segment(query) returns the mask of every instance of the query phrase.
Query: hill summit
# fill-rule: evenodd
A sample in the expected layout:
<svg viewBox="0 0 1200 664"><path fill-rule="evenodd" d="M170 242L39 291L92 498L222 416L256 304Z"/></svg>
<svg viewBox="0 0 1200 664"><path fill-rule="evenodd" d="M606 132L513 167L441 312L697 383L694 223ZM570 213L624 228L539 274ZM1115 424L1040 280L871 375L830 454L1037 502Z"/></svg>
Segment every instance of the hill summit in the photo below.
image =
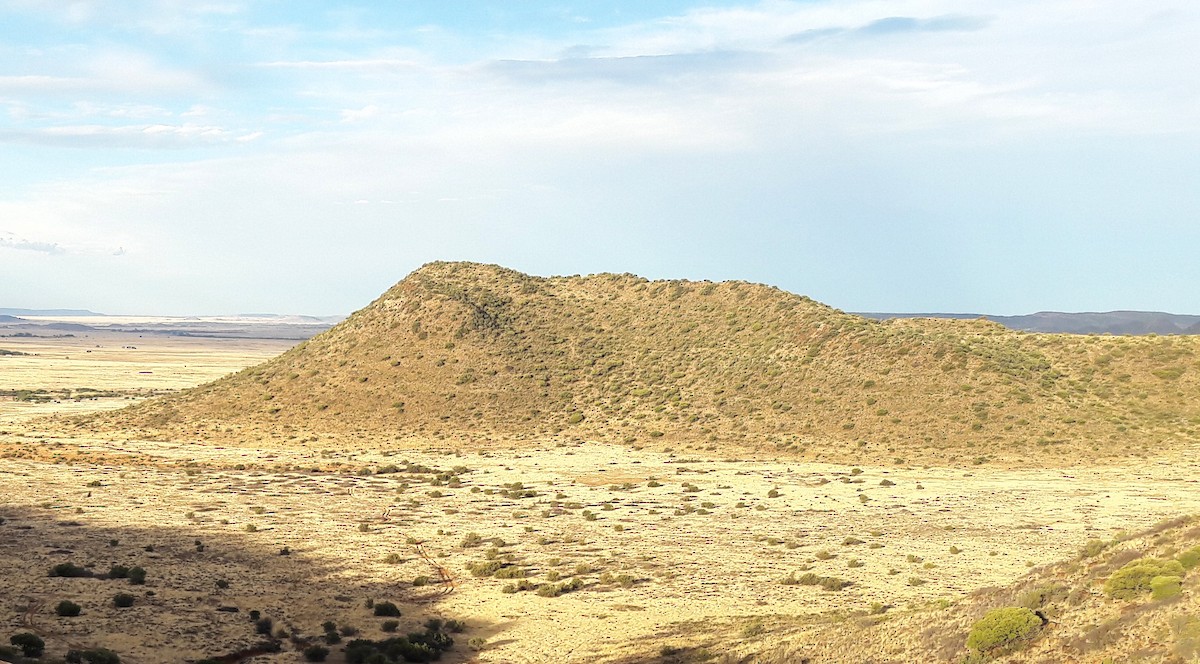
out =
<svg viewBox="0 0 1200 664"><path fill-rule="evenodd" d="M810 458L945 459L1043 459L1082 453L1092 458L1146 452L1197 441L1200 405L1196 399L1198 340L1185 337L1075 337L1018 333L984 320L869 320L772 287L741 282L650 281L627 273L542 278L491 265L437 262L422 267L337 326L274 359L212 383L92 419L94 425L211 439L300 440L325 436L438 445L584 439L663 447L784 453Z"/></svg>

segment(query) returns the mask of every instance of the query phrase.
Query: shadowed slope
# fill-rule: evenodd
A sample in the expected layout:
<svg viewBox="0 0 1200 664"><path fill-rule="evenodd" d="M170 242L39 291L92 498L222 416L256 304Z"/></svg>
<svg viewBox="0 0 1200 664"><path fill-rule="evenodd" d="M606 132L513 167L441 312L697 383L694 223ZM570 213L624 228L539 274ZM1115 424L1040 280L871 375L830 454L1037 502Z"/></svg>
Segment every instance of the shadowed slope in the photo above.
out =
<svg viewBox="0 0 1200 664"><path fill-rule="evenodd" d="M493 266L464 263L432 263L415 272L342 324L273 360L208 385L97 418L101 427L141 428L176 435L240 438L251 432L281 440L317 434L353 434L415 440L522 440L557 435L623 442L741 450L766 449L813 455L925 458L1009 456L1015 459L1076 452L1091 456L1146 451L1194 439L1200 408L1196 402L1197 342L1188 338L1072 337L1015 333L986 321L912 320L871 321L771 287L738 282L649 281L630 275L540 278Z"/></svg>

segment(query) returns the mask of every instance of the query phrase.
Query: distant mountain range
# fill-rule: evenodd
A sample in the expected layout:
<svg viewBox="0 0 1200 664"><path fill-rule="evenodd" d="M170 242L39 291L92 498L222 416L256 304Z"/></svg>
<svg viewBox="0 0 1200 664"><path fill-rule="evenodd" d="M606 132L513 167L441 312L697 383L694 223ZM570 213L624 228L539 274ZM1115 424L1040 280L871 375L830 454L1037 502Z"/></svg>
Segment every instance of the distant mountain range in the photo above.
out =
<svg viewBox="0 0 1200 664"><path fill-rule="evenodd" d="M902 318L969 319L987 319L1014 330L1045 333L1136 335L1156 334L1161 335L1200 334L1200 315L1188 315L1159 312L1132 311L1090 312L1073 313L1048 311L1025 315L1003 316L980 314L938 313L889 313L867 312L856 314L864 317L879 320Z"/></svg>
<svg viewBox="0 0 1200 664"><path fill-rule="evenodd" d="M0 316L58 316L67 317L90 316L102 316L102 314L86 310L66 309L36 309L14 308L0 308Z"/></svg>
<svg viewBox="0 0 1200 664"><path fill-rule="evenodd" d="M850 312L856 315L877 320L923 318L964 320L985 319L1019 331L1046 333L1132 335L1200 335L1200 315L1178 314L1148 311L1068 312L1045 311L1024 315L1006 316L971 313L909 313L887 312ZM312 326L318 332L342 320L341 316L314 316L251 313L232 316L224 324L239 319L267 321L284 325ZM33 323L18 317L23 316L62 317L96 317L105 315L85 310L0 308L0 324ZM51 329L65 329L69 326L76 331L87 331L88 326L61 323L44 325Z"/></svg>
<svg viewBox="0 0 1200 664"><path fill-rule="evenodd" d="M85 335L89 333L118 333L225 338L250 338L306 340L326 330L342 320L341 316L318 317L312 316L263 314L208 317L161 317L109 316L83 310L43 310L6 308L0 311L0 336L62 336Z"/></svg>

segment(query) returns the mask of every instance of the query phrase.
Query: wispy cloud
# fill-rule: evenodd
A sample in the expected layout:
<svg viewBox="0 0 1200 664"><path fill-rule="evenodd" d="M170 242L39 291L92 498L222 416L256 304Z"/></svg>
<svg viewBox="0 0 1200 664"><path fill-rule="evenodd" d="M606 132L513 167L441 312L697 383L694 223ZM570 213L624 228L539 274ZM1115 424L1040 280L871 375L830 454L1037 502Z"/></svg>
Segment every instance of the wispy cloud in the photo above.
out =
<svg viewBox="0 0 1200 664"><path fill-rule="evenodd" d="M0 249L7 249L23 251L29 251L47 254L61 254L66 251L59 245L55 243L38 241L31 241L17 236L11 233L0 231Z"/></svg>
<svg viewBox="0 0 1200 664"><path fill-rule="evenodd" d="M350 71L373 70L395 71L400 70L410 70L418 67L417 63L411 60L376 58L364 59L318 60L276 61L258 63L258 67L266 68L321 71Z"/></svg>
<svg viewBox="0 0 1200 664"><path fill-rule="evenodd" d="M164 124L131 125L115 126L94 124L57 126L25 130L10 130L0 129L0 142L32 144L82 148L93 147L178 148L218 144L236 140L238 136L223 127L191 124L174 125Z"/></svg>
<svg viewBox="0 0 1200 664"><path fill-rule="evenodd" d="M769 57L763 53L744 51L712 51L704 52L618 57L587 57L546 60L499 60L486 65L485 70L505 77L530 81L573 80L605 80L640 85L683 76L709 75L723 71L748 70L760 67Z"/></svg>
<svg viewBox="0 0 1200 664"><path fill-rule="evenodd" d="M977 31L986 28L991 21L991 17L981 16L945 15L929 18L921 18L901 16L893 16L877 19L856 27L834 26L809 29L789 35L782 41L790 43L807 43L834 37L874 37L904 34Z"/></svg>

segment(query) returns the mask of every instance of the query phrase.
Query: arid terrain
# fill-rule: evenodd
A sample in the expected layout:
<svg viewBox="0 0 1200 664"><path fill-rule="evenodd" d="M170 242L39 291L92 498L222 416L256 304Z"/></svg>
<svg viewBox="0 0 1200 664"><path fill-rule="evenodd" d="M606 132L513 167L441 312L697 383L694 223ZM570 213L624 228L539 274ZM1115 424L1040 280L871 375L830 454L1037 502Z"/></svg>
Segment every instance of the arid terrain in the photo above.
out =
<svg viewBox="0 0 1200 664"><path fill-rule="evenodd" d="M963 662L1190 662L1200 656L1199 572L1180 573L1178 593L1120 595L1105 584L1123 565L1147 557L1183 560L1200 542L1200 453L1195 343L1183 338L1077 337L1020 334L979 322L913 321L869 322L763 286L646 282L622 275L532 282L481 266L439 267L414 276L347 322L291 351L287 340L109 336L1 339L0 378L0 470L0 648L16 633L38 633L52 662L71 651L110 649L124 662L301 662L306 649L327 647L333 663L355 639L452 638L441 662ZM1036 632L1002 649L967 647L972 625L993 608L1026 607L1044 622ZM646 289L675 311L671 319L653 320ZM55 614L63 599L81 605L78 617ZM135 566L145 570L144 585L125 578ZM547 308L578 299L576 314ZM132 607L113 605L121 593L132 595Z"/></svg>

